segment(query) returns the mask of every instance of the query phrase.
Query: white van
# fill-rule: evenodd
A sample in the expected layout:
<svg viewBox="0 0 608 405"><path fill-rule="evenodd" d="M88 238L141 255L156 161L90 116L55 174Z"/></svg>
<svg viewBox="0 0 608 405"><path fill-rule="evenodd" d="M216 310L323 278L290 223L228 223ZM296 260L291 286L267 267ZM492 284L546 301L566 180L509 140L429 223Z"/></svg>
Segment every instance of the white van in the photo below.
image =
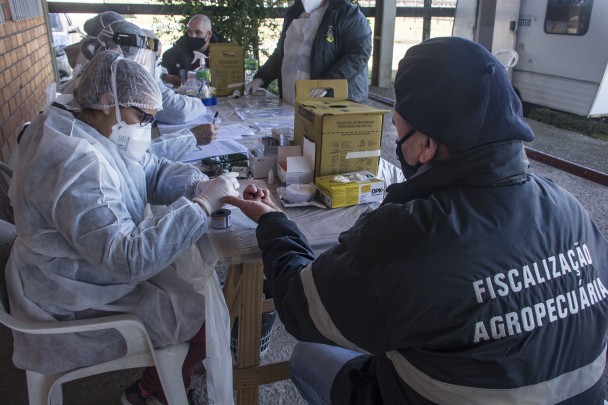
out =
<svg viewBox="0 0 608 405"><path fill-rule="evenodd" d="M71 79L72 71L68 61L66 53L63 49L64 47L80 41L84 36L78 27L73 25L68 15L64 13L49 13L49 18L51 29L53 47L55 55L55 59L60 82L64 82Z"/></svg>
<svg viewBox="0 0 608 405"><path fill-rule="evenodd" d="M458 0L455 14L453 35L465 37L477 41L493 52L507 48L515 49L520 57L512 72L512 83L524 102L547 107L587 117L608 115L608 0Z"/></svg>

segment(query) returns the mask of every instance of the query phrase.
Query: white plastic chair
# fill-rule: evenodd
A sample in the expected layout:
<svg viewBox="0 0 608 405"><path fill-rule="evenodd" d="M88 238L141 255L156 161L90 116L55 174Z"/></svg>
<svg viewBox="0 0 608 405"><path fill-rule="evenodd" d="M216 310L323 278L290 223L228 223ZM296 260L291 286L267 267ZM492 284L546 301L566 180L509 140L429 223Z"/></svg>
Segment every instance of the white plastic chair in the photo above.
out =
<svg viewBox="0 0 608 405"><path fill-rule="evenodd" d="M512 68L517 65L519 57L518 53L512 49L503 49L497 51L493 53L499 62L508 70Z"/></svg>
<svg viewBox="0 0 608 405"><path fill-rule="evenodd" d="M46 375L26 369L29 405L54 405L63 403L62 383L102 373L118 370L151 366L156 366L167 399L170 405L183 405L188 403L181 372L183 363L189 347L188 343L172 345L162 349L154 349L144 325L136 316L128 314L73 321L43 322L27 322L16 319L10 315L7 288L5 278L5 268L13 241L16 236L15 226L0 219L0 323L16 331L32 334L57 334L89 331L113 328L122 334L127 344L127 353L122 357L105 363L88 366L53 375Z"/></svg>

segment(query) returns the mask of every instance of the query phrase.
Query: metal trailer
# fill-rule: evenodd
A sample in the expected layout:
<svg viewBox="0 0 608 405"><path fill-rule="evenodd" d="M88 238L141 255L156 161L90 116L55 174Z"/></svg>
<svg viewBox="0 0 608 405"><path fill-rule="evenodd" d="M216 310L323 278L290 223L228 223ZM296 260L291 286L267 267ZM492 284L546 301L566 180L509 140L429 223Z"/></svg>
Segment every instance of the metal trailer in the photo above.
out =
<svg viewBox="0 0 608 405"><path fill-rule="evenodd" d="M523 102L546 107L587 117L608 116L608 16L608 0L458 0L455 13L453 35L473 39L494 53L503 49L515 49L520 57L511 73L512 81Z"/></svg>

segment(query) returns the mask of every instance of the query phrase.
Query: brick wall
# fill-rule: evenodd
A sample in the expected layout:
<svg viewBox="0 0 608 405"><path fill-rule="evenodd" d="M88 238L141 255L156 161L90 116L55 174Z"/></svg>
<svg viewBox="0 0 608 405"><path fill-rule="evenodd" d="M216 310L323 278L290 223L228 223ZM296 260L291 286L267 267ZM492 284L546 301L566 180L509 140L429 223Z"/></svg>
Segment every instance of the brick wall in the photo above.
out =
<svg viewBox="0 0 608 405"><path fill-rule="evenodd" d="M17 21L12 21L8 0L0 0L0 4L6 20L0 27L0 160L6 161L10 153L15 149L17 136L23 124L33 119L45 104L45 89L47 85L55 81L54 64L54 58L51 54L51 50L45 17L43 16Z"/></svg>

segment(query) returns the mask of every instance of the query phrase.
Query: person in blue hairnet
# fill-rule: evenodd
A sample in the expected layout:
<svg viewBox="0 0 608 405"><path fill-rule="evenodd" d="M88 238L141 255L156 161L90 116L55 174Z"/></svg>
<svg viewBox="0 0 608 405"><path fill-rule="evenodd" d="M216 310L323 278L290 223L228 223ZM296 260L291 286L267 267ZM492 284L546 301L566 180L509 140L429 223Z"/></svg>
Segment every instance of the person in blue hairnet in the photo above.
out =
<svg viewBox="0 0 608 405"><path fill-rule="evenodd" d="M136 61L145 66L149 73L153 75L162 94L163 108L157 115L158 122L170 124L180 124L195 119L206 112L206 108L198 98L185 96L177 93L165 85L160 78L161 68L156 61L158 48L159 44L158 38L152 33L142 29L128 21L118 20L105 26L96 37L84 39L81 44L82 53L88 61L97 53L112 49L121 52L124 57ZM151 153L177 161L200 145L207 145L216 137L219 126L215 124L201 124L189 128L185 128L170 132L154 138L151 144ZM60 91L68 101L61 101L65 104L70 105L74 104L69 96L79 81L77 77L61 86Z"/></svg>
<svg viewBox="0 0 608 405"><path fill-rule="evenodd" d="M399 65L395 80L395 102L392 114L397 133L396 153L407 181L391 185L380 208L362 215L351 229L341 234L335 247L316 257L298 227L272 205L267 190L259 190L252 185L243 192L246 201L232 196L224 201L237 206L258 223L256 233L275 306L288 331L299 340L290 359L291 378L304 398L311 404L604 404L606 345L608 334L608 244L586 210L570 193L548 180L530 172L523 142L533 141L534 135L522 117L522 106L501 63L482 46L460 37L432 38L408 49Z"/></svg>
<svg viewBox="0 0 608 405"><path fill-rule="evenodd" d="M106 51L96 55L85 68L73 95L81 109L73 111L55 103L33 120L29 136L22 138L9 193L13 205L17 234L6 271L12 315L19 319L34 321L75 320L119 313L132 313L143 321L156 348L180 342L191 342L183 368L184 385L188 389L193 368L205 357L204 298L188 283L179 278L173 263L207 231L210 214L222 206L221 197L238 194L236 177L228 174L210 180L193 166L164 159L148 153L151 125L162 106L162 98L156 82L141 65L113 51ZM50 335L28 335L15 332L13 361L17 367L49 374L110 360L125 355L125 342L115 330L104 330L74 334ZM123 394L124 404L144 404L150 396L166 403L155 368L146 368L141 380ZM168 206L156 216L145 216L144 208L148 202Z"/></svg>

